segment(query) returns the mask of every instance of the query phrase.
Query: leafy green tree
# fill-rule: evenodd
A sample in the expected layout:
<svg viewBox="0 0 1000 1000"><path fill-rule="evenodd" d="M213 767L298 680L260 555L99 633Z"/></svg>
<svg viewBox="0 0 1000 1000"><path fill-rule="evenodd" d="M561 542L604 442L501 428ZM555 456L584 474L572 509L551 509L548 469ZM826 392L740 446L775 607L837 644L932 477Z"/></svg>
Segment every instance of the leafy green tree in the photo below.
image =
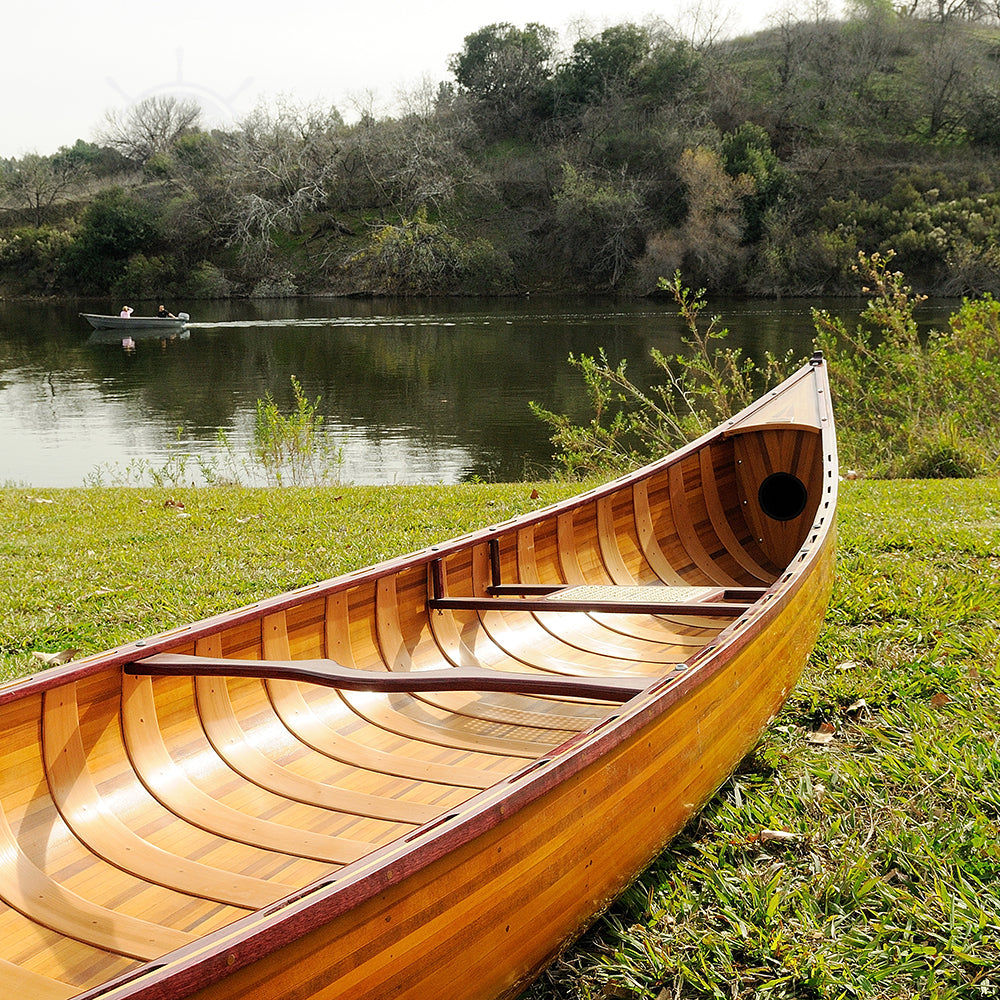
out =
<svg viewBox="0 0 1000 1000"><path fill-rule="evenodd" d="M557 73L555 85L560 97L574 104L589 104L598 102L615 90L629 90L634 86L638 69L649 56L651 44L650 34L647 29L630 23L607 27L598 36L581 38L575 43L569 60Z"/></svg>
<svg viewBox="0 0 1000 1000"><path fill-rule="evenodd" d="M8 293L32 295L51 295L57 293L62 258L71 242L71 236L64 230L51 227L34 228L27 227L9 231L0 237L0 274L5 280L5 288Z"/></svg>
<svg viewBox="0 0 1000 1000"><path fill-rule="evenodd" d="M654 39L647 58L634 67L633 74L637 93L649 104L655 105L687 95L688 88L697 82L703 65L702 55L686 40L666 37L659 40Z"/></svg>
<svg viewBox="0 0 1000 1000"><path fill-rule="evenodd" d="M770 137L765 129L758 125L749 122L723 137L721 145L721 156L726 171L732 178L745 177L753 181L753 191L743 196L743 212L745 223L743 238L745 244L757 243L763 234L765 214L783 199L792 196L791 178L772 149Z"/></svg>
<svg viewBox="0 0 1000 1000"><path fill-rule="evenodd" d="M78 230L64 260L64 272L73 288L78 292L92 294L107 293L125 271L131 255L140 251L148 253L159 239L158 219L152 207L119 188L111 188L99 193L84 213Z"/></svg>
<svg viewBox="0 0 1000 1000"><path fill-rule="evenodd" d="M523 29L508 23L495 23L465 37L463 50L450 58L449 67L461 91L475 101L483 127L500 137L525 134L543 111L554 64L558 37L554 30L537 23L529 23Z"/></svg>

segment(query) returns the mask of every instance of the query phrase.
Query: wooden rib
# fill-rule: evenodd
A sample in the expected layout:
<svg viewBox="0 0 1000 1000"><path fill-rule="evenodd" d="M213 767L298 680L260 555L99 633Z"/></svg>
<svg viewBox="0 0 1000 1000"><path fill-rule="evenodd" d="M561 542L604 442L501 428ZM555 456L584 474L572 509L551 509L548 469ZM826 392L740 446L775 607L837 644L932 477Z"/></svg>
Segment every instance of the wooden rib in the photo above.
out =
<svg viewBox="0 0 1000 1000"><path fill-rule="evenodd" d="M660 635L651 643L644 639L635 637L643 646L622 645L622 630L612 631L602 622L596 619L593 612L567 620L557 612L561 607L578 607L572 601L535 600L525 610L531 609L541 627L558 640L575 649L621 660L649 663L675 664L679 658L667 635ZM540 580L537 566L534 530L518 531L517 542L518 571L521 579L528 583ZM577 559L575 545L569 559L562 564L563 568L577 566L572 575L578 577L568 583L585 584ZM617 614L640 614L644 609L627 600L614 607ZM572 525L563 519L558 539L559 548L570 539ZM681 603L666 602L655 606L663 613L669 608L681 608ZM578 606L593 609L601 608L601 602L581 601ZM739 615L743 609L731 609L728 614ZM719 615L720 609L715 607L715 614ZM550 610L558 613L545 614Z"/></svg>
<svg viewBox="0 0 1000 1000"><path fill-rule="evenodd" d="M605 613L594 613L593 618L611 632L636 640L663 644L667 643L674 648L674 662L679 659L687 659L693 650L701 648L719 633L724 626L730 624L730 620L712 623L703 618L697 619L697 624L682 622L679 616L620 615Z"/></svg>
<svg viewBox="0 0 1000 1000"><path fill-rule="evenodd" d="M579 679L534 674L487 671L486 675L507 676L513 683L513 690L504 685L502 691L485 694L478 685L474 694L467 690L432 694L414 694L417 699L436 708L456 715L502 725L556 730L562 732L592 724L606 713L606 706L567 700L582 683ZM422 587L415 622L407 618L413 637L403 640L397 587L394 577L377 590L378 643L385 657L392 656L392 669L416 679L433 674L468 673L460 667L442 671L424 667L441 663L441 652L427 626ZM538 697L528 697L525 692L546 695L545 699ZM534 685L541 685L542 691L533 691ZM603 702L618 700L608 696ZM612 684L617 687L617 679L611 678ZM412 595L412 585L407 591Z"/></svg>
<svg viewBox="0 0 1000 1000"><path fill-rule="evenodd" d="M411 697L400 695L388 695L381 704L373 704L350 692L341 694L359 715L404 738L460 750L470 750L503 757L518 757L531 760L543 755L564 738L575 734L575 730L565 730L564 735L551 731L540 731L532 734L533 738L520 739L504 736L484 736L475 731L480 728L474 721L450 715L436 716L429 712L419 712L420 707Z"/></svg>
<svg viewBox="0 0 1000 1000"><path fill-rule="evenodd" d="M137 772L151 794L177 816L217 836L291 856L338 864L347 864L369 853L375 845L350 839L313 833L262 819L229 807L193 784L182 769L170 756L158 727L151 677L134 677L123 674L123 728L129 753Z"/></svg>
<svg viewBox="0 0 1000 1000"><path fill-rule="evenodd" d="M195 936L120 913L94 903L69 890L43 872L24 854L11 829L4 812L0 807L0 898L10 906L45 927L98 948L136 959L149 960L196 940Z"/></svg>
<svg viewBox="0 0 1000 1000"><path fill-rule="evenodd" d="M476 733L462 720L452 716L449 725L441 717L431 720L418 718L420 706L408 695L360 695L341 689L337 694L353 713L370 725L394 736L424 744L467 752L476 752L492 756L534 758L552 743L549 736L541 745L525 740L486 736ZM266 656L275 656L290 649L283 613L277 613L264 632L264 651ZM350 669L356 666L355 655L350 643L350 632L345 607L343 620L327 627L343 629L344 641L337 647Z"/></svg>
<svg viewBox="0 0 1000 1000"><path fill-rule="evenodd" d="M0 958L0 995L6 998L23 997L29 1000L68 1000L79 993L81 989L58 980L26 969L19 965Z"/></svg>
<svg viewBox="0 0 1000 1000"><path fill-rule="evenodd" d="M469 766L421 760L412 756L380 750L358 742L340 732L318 717L304 696L300 685L292 681L270 680L266 684L268 695L277 716L293 736L307 746L340 762L393 776L457 787L480 789L488 787L503 777L503 773L485 771ZM511 771L521 765L518 761L510 766Z"/></svg>
<svg viewBox="0 0 1000 1000"><path fill-rule="evenodd" d="M537 658L537 662L530 664L521 659L512 646L510 652L497 643L478 615L470 615L460 625L451 609L443 609L429 616L430 627L445 658L454 665L493 663L530 670L578 675L579 664L565 662L561 664L554 658ZM707 628L697 634L689 635L678 632L665 621L644 616L605 615L597 613L592 617L610 631L620 632L624 635L678 646L678 656L673 660L686 658L692 647L699 648L718 632L718 628ZM662 622L650 627L647 635L633 635L645 624ZM502 616L497 616L493 623L503 622Z"/></svg>
<svg viewBox="0 0 1000 1000"><path fill-rule="evenodd" d="M543 630L528 630L525 620L520 616L508 618L499 613L485 613L469 617L460 625L462 640L469 649L469 644L482 635L484 651L494 650L502 658L522 663L531 669L576 675L591 673L597 669L593 664L593 657L581 657L579 647L569 647ZM616 652L621 652L621 635L673 646L676 655L670 662L684 661L694 648L699 648L712 639L727 622L713 624L704 619L688 620L675 616L670 619L661 617L616 615L606 617L614 622ZM604 669L635 674L636 660L600 658ZM520 575L522 569L530 579L537 579L537 569L526 559L522 541L522 557L513 575ZM430 616L432 627L450 613L446 610ZM641 622L649 630L655 629L655 635L644 634L642 627L627 628L629 623ZM447 568L442 564L441 581L447 591ZM479 549L474 549L472 559L482 561L484 557ZM479 579L483 569L472 569L471 578ZM596 621L603 617L595 612L591 617ZM687 632L693 629L695 633L692 639ZM601 622L607 631L609 624Z"/></svg>
<svg viewBox="0 0 1000 1000"><path fill-rule="evenodd" d="M514 685L486 693L477 687L475 692L427 693L413 694L416 700L454 715L498 725L575 732L607 713L605 708L567 699L587 696L593 692L573 691L581 680L536 674L500 672L486 671L486 676L508 676ZM426 583L421 574L412 574L400 593L396 577L387 578L376 588L377 641L384 660L390 663L393 672L402 672L416 679L434 673L446 676L457 671L431 669L441 664L441 653L428 626L426 604ZM594 696L606 702L620 699L602 694ZM534 684L541 684L543 690L533 690ZM405 615L406 637L401 622ZM617 679L611 678L612 687L617 686ZM544 700L528 695L545 695Z"/></svg>
<svg viewBox="0 0 1000 1000"><path fill-rule="evenodd" d="M79 726L79 715L75 684L67 684L44 694L42 743L50 790L61 815L75 835L96 855L119 868L152 883L191 895L249 909L259 908L292 891L293 887L232 873L179 856L154 845L135 834L103 802L88 768Z"/></svg>
<svg viewBox="0 0 1000 1000"><path fill-rule="evenodd" d="M580 649L568 645L548 632L531 616L488 610L479 612L479 619L490 638L505 654L535 670L573 676L592 676L602 672L634 676L638 673L650 673L637 671L635 661L622 658L595 655L583 656ZM473 564L486 559L481 545L473 550ZM482 568L474 565L473 580L484 579Z"/></svg>
<svg viewBox="0 0 1000 1000"><path fill-rule="evenodd" d="M575 530L576 512L572 510L556 518L556 542L557 554L563 577L567 585L578 585L598 583L606 583L606 579L597 580L588 578L581 567L577 546L578 538ZM521 548L519 543L518 552L520 563ZM518 532L519 539L523 532ZM532 526L532 536L534 531Z"/></svg>
<svg viewBox="0 0 1000 1000"><path fill-rule="evenodd" d="M736 586L741 582L725 571L716 559L705 548L695 526L687 499L683 468L679 462L669 468L669 485L673 518L682 544L690 559L709 579L718 584L726 586Z"/></svg>
<svg viewBox="0 0 1000 1000"><path fill-rule="evenodd" d="M428 616L430 628L444 657L455 666L476 666L495 669L501 666L508 670L533 671L573 676L580 676L580 663L563 660L553 650L556 644L549 635L544 636L548 646L545 657L538 656L538 644L533 644L534 658L523 656L517 651L524 645L514 638L514 631L503 616L483 616L468 613L460 623L451 609L443 608ZM447 582L447 568L442 566L442 580ZM490 605L484 601L486 609L490 611Z"/></svg>
<svg viewBox="0 0 1000 1000"><path fill-rule="evenodd" d="M234 712L224 677L199 676L196 680L196 696L207 736L221 758L245 779L279 796L334 811L412 825L419 825L436 817L440 810L436 807L357 792L301 775L273 761L250 743Z"/></svg>
<svg viewBox="0 0 1000 1000"><path fill-rule="evenodd" d="M524 669L532 669L548 673L548 665L543 669L539 667L530 668L501 649L493 640L477 615L471 618L465 623L461 632L453 614L450 610L443 610L429 616L429 624L438 646L445 658L456 666L473 663L481 665L484 657L489 657L492 662L501 663L506 667L519 666Z"/></svg>
<svg viewBox="0 0 1000 1000"><path fill-rule="evenodd" d="M682 576L666 557L661 546L660 540L654 530L648 492L648 480L644 478L633 485L633 508L638 539L644 557L656 577L666 584L675 585L690 585L693 581Z"/></svg>
<svg viewBox="0 0 1000 1000"><path fill-rule="evenodd" d="M606 612L592 612L591 617L612 632L647 641L666 642L679 647L679 658L686 658L688 650L702 646L718 633L719 628L701 620L694 624L683 621L677 616L671 616L625 615ZM620 550L619 535L614 518L614 503L617 495L599 497L596 504L598 547L609 578L615 586L634 586L640 585L627 566Z"/></svg>
<svg viewBox="0 0 1000 1000"><path fill-rule="evenodd" d="M327 600L325 626L325 648L328 655L353 668L357 667L349 639L350 627L346 595L341 594ZM414 766L432 768L433 780L470 787L487 787L498 779L494 771L479 772L478 768L435 762L426 762ZM399 774L410 773L409 759L386 754L389 763L383 766L391 768L391 773ZM466 659L466 654L460 654L466 662L455 662L455 666L465 666L486 669L474 656ZM428 616L429 634L434 637L432 622L444 618L450 619L450 615L436 613ZM381 723L363 719L366 725L383 732L388 732ZM441 645L437 642L437 652L444 652ZM491 766L498 758L491 754ZM275 652L284 647L276 644ZM301 704L305 707L305 701L301 698Z"/></svg>
<svg viewBox="0 0 1000 1000"><path fill-rule="evenodd" d="M347 705L359 716L368 722L402 738L463 751L474 751L492 755L534 758L552 743L553 737L546 733L540 745L529 740L500 736L483 735L473 730L465 719L443 712L431 718L413 698L406 695L371 698L360 697L349 690L341 688L338 693ZM402 635L391 638L394 628L398 634L398 620L393 619L393 612L386 602L396 603L389 595L394 592L395 578L379 579L379 592L382 596L381 626L391 650L402 647ZM431 684L444 683L448 690L450 670L400 673L360 671L390 683L399 682L408 686L433 673L443 675ZM265 632L265 656L289 650L283 614L279 613ZM337 645L338 652L345 658L349 671L356 666L355 653L350 644L350 631L345 608L343 620L328 624L328 628L340 628L345 639ZM483 682L492 685L489 675L496 672L482 671ZM376 650L376 656L381 659L384 653Z"/></svg>
<svg viewBox="0 0 1000 1000"><path fill-rule="evenodd" d="M224 678L215 681L203 674L196 679L196 697L206 734L220 756L236 771L249 781L280 796L335 811L413 825L419 825L436 817L440 813L437 807L353 791L299 774L269 758L250 742L235 713ZM221 637L216 635L199 640L195 645L196 656L218 658L222 651Z"/></svg>
<svg viewBox="0 0 1000 1000"><path fill-rule="evenodd" d="M720 495L713 460L713 449L706 447L699 452L701 472L702 493L711 522L716 534L729 553L741 567L758 580L770 584L776 577L775 573L762 567L738 540L727 515Z"/></svg>
<svg viewBox="0 0 1000 1000"><path fill-rule="evenodd" d="M606 495L597 500L598 542L604 563L612 582L619 585L634 585L638 582L628 568L621 553L618 538L618 533L615 528L613 507L615 495Z"/></svg>

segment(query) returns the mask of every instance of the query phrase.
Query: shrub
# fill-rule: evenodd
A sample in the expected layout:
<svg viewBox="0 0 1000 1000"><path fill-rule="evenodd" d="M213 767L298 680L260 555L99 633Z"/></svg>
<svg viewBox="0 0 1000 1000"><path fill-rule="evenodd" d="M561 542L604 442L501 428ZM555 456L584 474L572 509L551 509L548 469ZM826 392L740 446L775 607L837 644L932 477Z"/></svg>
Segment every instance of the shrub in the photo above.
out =
<svg viewBox="0 0 1000 1000"><path fill-rule="evenodd" d="M151 299L162 295L164 291L173 288L174 269L170 261L160 256L148 257L140 252L129 258L120 277L113 283L112 291L115 298L128 299Z"/></svg>
<svg viewBox="0 0 1000 1000"><path fill-rule="evenodd" d="M464 240L452 234L444 224L428 221L426 208L421 208L412 219L403 221L400 225L387 225L377 231L367 246L348 261L348 271L359 271L371 292L407 295L441 294L459 292L499 292L510 288L512 268L510 260L485 239Z"/></svg>
<svg viewBox="0 0 1000 1000"><path fill-rule="evenodd" d="M192 298L203 299L227 298L232 294L233 284L218 266L207 260L202 260L193 269L187 282L187 292Z"/></svg>
<svg viewBox="0 0 1000 1000"><path fill-rule="evenodd" d="M295 486L318 484L337 479L341 455L339 450L331 449L322 436L323 417L316 410L319 400L311 404L295 375L290 377L295 406L289 414L284 414L270 394L257 401L253 437L253 458L263 467L268 485L280 486L286 483Z"/></svg>
<svg viewBox="0 0 1000 1000"><path fill-rule="evenodd" d="M83 214L79 229L65 256L65 272L72 285L80 292L100 294L108 292L125 271L128 261L133 254L147 251L160 235L154 211L147 205L136 200L122 189L113 188L99 193Z"/></svg>
<svg viewBox="0 0 1000 1000"><path fill-rule="evenodd" d="M876 476L895 477L969 476L996 466L1000 440L995 418L1000 409L1000 304L989 296L977 301L967 300L951 318L948 330L920 336L913 312L923 299L904 283L903 273L890 270L891 254L859 254L856 271L866 282L865 291L873 293L856 329L850 333L843 322L822 311L814 311L818 346L827 356L838 417L840 455L844 463Z"/></svg>
<svg viewBox="0 0 1000 1000"><path fill-rule="evenodd" d="M0 237L0 269L9 285L10 290L18 294L37 294L48 295L54 292L58 281L62 258L72 241L71 235L64 230L47 227L28 227L11 231L4 237Z"/></svg>
<svg viewBox="0 0 1000 1000"><path fill-rule="evenodd" d="M716 316L703 329L699 317L706 304L703 291L693 292L682 285L679 271L671 280L660 278L660 289L672 293L689 333L683 340L689 352L669 357L654 348L650 357L667 378L667 383L643 390L628 378L624 359L613 367L602 349L596 357L570 355L569 362L580 370L595 415L587 425L574 425L567 416L553 413L532 402L531 411L554 428L552 439L564 472L571 476L614 473L650 461L696 437L730 417L782 379L791 362L790 354L779 360L768 352L762 366L736 348L713 346L728 337L728 330L720 327Z"/></svg>

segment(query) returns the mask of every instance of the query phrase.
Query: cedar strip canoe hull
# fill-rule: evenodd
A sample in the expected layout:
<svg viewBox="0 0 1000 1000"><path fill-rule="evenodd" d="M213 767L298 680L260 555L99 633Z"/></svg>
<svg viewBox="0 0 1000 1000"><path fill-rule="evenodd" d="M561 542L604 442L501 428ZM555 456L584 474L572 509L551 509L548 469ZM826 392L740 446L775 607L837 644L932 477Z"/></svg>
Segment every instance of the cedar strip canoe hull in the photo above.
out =
<svg viewBox="0 0 1000 1000"><path fill-rule="evenodd" d="M822 623L833 581L837 461L825 366L819 356L779 388L715 431L653 465L572 500L427 550L187 626L0 688L0 935L0 992L29 989L32 996L115 1000L448 997L471 1000L513 997L628 884L709 798L753 746L796 682ZM461 683L440 683L451 668Z"/></svg>

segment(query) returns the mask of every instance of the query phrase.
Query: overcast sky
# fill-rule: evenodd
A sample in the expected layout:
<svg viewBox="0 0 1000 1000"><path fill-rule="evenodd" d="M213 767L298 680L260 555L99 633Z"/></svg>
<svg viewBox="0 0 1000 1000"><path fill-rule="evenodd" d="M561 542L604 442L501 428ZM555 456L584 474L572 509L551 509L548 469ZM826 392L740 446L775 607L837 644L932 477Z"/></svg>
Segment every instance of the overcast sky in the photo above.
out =
<svg viewBox="0 0 1000 1000"><path fill-rule="evenodd" d="M32 4L8 4L3 16L4 49L0 65L0 157L18 157L30 152L48 154L81 138L92 141L109 108L122 109L150 95L170 93L198 99L210 124L231 121L249 112L260 101L286 95L300 105L316 100L335 105L348 120L357 106L391 114L398 94L450 78L447 58L460 50L467 35L489 24L538 22L558 31L568 45L582 21L593 34L606 25L658 17L672 25L690 25L692 9L729 12L727 35L761 28L787 0L661 0L660 4L641 0L433 0L429 3L397 0L349 0L319 5L313 0L175 0L167 4L150 4L140 0L39 0Z"/></svg>

